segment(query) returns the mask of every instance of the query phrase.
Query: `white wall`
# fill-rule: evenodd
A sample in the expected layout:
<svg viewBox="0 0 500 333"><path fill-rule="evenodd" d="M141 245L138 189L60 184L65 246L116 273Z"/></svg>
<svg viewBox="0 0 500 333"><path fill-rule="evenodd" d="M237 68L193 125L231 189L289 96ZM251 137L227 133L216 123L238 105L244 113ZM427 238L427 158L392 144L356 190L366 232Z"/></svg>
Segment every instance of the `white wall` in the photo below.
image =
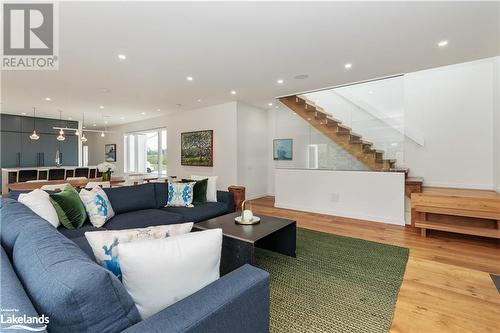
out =
<svg viewBox="0 0 500 333"><path fill-rule="evenodd" d="M267 111L239 102L237 104L237 183L246 185L246 197L249 199L260 197L267 195L267 175L268 171L267 138L268 130Z"/></svg>
<svg viewBox="0 0 500 333"><path fill-rule="evenodd" d="M165 116L109 128L114 132L101 139L98 133L88 135L89 157L89 164L98 164L104 160L104 143L117 143L117 174L123 174L124 167L123 152L123 137L125 133L165 127L167 131L167 141L168 175L186 178L193 174L218 176L218 189L225 190L231 185L242 185L247 187L247 197L254 197L266 195L267 187L267 148L266 144L267 128L267 114L265 110L252 107L242 103L233 102L219 105L187 111L181 111ZM180 140L182 132L201 130L214 129L214 167L204 167L182 166L180 162Z"/></svg>
<svg viewBox="0 0 500 333"><path fill-rule="evenodd" d="M127 124L110 128L113 133L108 135L104 138L100 138L99 135L89 136L89 164L94 164L102 162L104 155L104 143L117 143L117 174L123 174L124 166L123 134L131 132L165 127L167 131L167 141L168 175L174 175L179 178L188 177L192 174L215 175L219 177L217 185L219 189L227 189L228 186L237 184L237 162L236 121L236 102L219 105L187 111L181 111L165 116ZM214 130L214 167L203 167L181 166L180 161L180 142L181 132L204 130L209 129Z"/></svg>
<svg viewBox="0 0 500 333"><path fill-rule="evenodd" d="M495 104L494 113L494 120L493 124L494 140L493 144L494 162L493 166L494 174L494 182L496 191L500 193L500 57L497 57L495 72L495 84L494 91L496 95L494 98L494 106Z"/></svg>
<svg viewBox="0 0 500 333"><path fill-rule="evenodd" d="M306 211L373 221L401 225L405 225L404 188L404 174L396 173L314 170L298 170L276 169L276 180L275 185L276 199L275 203L276 207Z"/></svg>
<svg viewBox="0 0 500 333"><path fill-rule="evenodd" d="M490 58L477 61L432 69L405 75L405 122L422 133L425 139L425 146L422 147L407 139L405 143L405 163L412 175L424 177L425 185L468 188L489 189L494 188L493 119L495 111L494 100L495 93L494 84L494 70L497 59Z"/></svg>

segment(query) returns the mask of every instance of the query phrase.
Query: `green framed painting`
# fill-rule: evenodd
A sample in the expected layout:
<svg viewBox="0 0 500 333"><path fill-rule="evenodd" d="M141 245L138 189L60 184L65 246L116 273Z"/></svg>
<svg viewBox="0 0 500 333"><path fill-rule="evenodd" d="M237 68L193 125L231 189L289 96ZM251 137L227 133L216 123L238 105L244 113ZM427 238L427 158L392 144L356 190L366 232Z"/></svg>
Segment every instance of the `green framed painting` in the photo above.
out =
<svg viewBox="0 0 500 333"><path fill-rule="evenodd" d="M274 139L273 144L273 159L276 160L293 160L293 139Z"/></svg>
<svg viewBox="0 0 500 333"><path fill-rule="evenodd" d="M202 130L204 131L185 132L181 134L181 165L186 166L198 166L213 167L213 130Z"/></svg>

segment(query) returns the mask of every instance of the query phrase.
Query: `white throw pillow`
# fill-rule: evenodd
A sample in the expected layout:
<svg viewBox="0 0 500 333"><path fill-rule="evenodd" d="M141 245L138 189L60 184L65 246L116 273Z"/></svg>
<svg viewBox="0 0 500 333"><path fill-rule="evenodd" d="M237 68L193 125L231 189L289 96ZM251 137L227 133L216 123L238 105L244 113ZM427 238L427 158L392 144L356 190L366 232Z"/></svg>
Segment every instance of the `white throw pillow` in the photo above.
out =
<svg viewBox="0 0 500 333"><path fill-rule="evenodd" d="M193 180L199 180L208 179L207 186L207 201L210 202L217 202L217 180L218 176L208 176L192 175L191 178Z"/></svg>
<svg viewBox="0 0 500 333"><path fill-rule="evenodd" d="M59 219L56 211L50 201L50 197L48 193L40 189L36 189L28 193L23 193L19 195L18 200L21 203L25 205L42 218L48 221L52 225L56 228L60 225Z"/></svg>
<svg viewBox="0 0 500 333"><path fill-rule="evenodd" d="M81 200L84 206L90 221L94 227L102 227L107 220L111 219L115 215L110 202L106 194L100 186L96 186L90 190L82 189L79 194Z"/></svg>
<svg viewBox="0 0 500 333"><path fill-rule="evenodd" d="M192 294L218 279L222 244L222 229L212 229L168 238L139 242L123 243L118 246L123 284L135 303L140 314L143 319L147 318L176 302Z"/></svg>
<svg viewBox="0 0 500 333"><path fill-rule="evenodd" d="M188 233L192 230L193 222L190 223L176 224L134 229L101 231L85 232L85 236L88 242L91 247L97 262L101 265L109 270L120 279L122 277L117 249L118 244L123 243L144 240L156 239Z"/></svg>

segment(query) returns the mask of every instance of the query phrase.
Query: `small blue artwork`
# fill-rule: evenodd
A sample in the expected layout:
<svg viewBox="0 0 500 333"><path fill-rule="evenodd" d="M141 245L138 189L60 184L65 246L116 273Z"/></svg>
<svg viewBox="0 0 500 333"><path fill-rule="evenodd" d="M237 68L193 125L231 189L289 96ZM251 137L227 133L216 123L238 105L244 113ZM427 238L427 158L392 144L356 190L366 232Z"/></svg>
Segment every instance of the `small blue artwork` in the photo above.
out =
<svg viewBox="0 0 500 333"><path fill-rule="evenodd" d="M276 160L292 160L293 158L293 139L274 139L273 144L273 159Z"/></svg>

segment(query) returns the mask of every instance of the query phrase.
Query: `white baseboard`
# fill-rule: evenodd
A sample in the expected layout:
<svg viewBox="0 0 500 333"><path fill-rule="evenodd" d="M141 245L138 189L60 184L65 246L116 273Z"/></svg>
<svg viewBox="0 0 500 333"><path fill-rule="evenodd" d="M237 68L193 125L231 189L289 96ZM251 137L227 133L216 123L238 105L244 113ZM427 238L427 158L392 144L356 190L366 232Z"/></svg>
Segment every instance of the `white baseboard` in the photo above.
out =
<svg viewBox="0 0 500 333"><path fill-rule="evenodd" d="M258 195L247 196L246 199L247 200L252 200L268 196L268 194L256 194Z"/></svg>
<svg viewBox="0 0 500 333"><path fill-rule="evenodd" d="M275 207L280 208L296 210L300 211L309 212L342 217L365 220L372 222L384 223L388 224L404 226L406 224L404 216L402 220L396 219L392 219L380 216L374 216L362 214L358 214L351 212L333 211L326 209L319 209L308 207L304 207L286 204L286 203L275 202Z"/></svg>

